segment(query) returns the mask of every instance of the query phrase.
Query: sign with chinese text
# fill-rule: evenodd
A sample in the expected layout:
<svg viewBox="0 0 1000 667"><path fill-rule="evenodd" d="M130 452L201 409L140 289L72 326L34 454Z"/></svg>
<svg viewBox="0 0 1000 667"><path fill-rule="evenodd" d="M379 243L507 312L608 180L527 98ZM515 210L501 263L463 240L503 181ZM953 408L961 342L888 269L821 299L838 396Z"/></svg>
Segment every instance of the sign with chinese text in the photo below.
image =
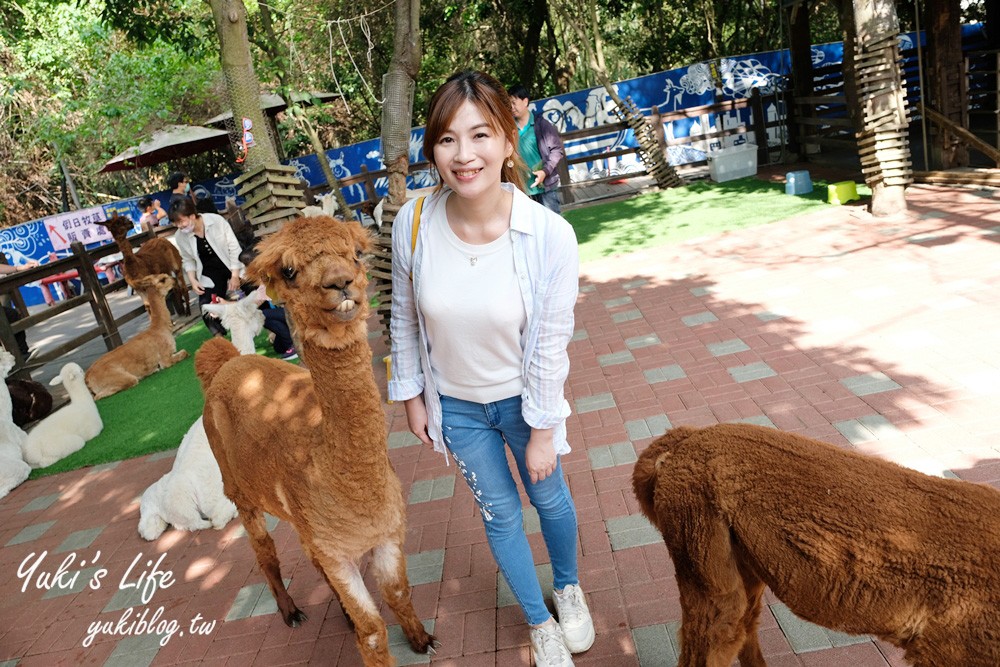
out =
<svg viewBox="0 0 1000 667"><path fill-rule="evenodd" d="M56 215L45 218L42 222L55 251L67 250L72 242L78 241L86 245L100 242L113 240L110 234L106 228L95 223L108 219L102 207L98 206L90 208Z"/></svg>

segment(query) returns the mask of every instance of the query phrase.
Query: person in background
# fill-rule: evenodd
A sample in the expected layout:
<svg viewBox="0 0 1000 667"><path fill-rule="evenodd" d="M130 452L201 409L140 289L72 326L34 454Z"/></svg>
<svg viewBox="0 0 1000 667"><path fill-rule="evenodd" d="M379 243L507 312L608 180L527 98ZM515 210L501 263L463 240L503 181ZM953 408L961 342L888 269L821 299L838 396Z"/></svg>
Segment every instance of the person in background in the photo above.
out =
<svg viewBox="0 0 1000 667"><path fill-rule="evenodd" d="M228 222L221 215L198 212L191 198L184 197L170 205L169 220L178 228L174 239L182 258L182 263L190 284L198 296L200 304L211 303L213 294L217 299L227 299L227 294L240 288L243 265L239 260L241 248ZM203 320L210 331L216 335L225 335L226 331L218 319L203 314Z"/></svg>
<svg viewBox="0 0 1000 667"><path fill-rule="evenodd" d="M215 205L211 195L204 193L201 195L195 197L195 205L197 210L202 213L211 213L218 214L219 212Z"/></svg>
<svg viewBox="0 0 1000 667"><path fill-rule="evenodd" d="M20 265L0 264L0 277L30 269L39 266L39 262L35 260L30 260ZM12 305L7 296L4 300L3 308L9 323L13 323L22 318L17 308ZM26 338L26 332L22 331L14 334L21 356L26 359L30 356L30 350Z"/></svg>
<svg viewBox="0 0 1000 667"><path fill-rule="evenodd" d="M167 213L161 206L159 200L147 196L139 199L138 206L143 213L140 218L140 228L142 232L151 231L156 227L167 224Z"/></svg>
<svg viewBox="0 0 1000 667"><path fill-rule="evenodd" d="M517 154L518 132L507 93L496 79L482 72L465 71L454 75L434 93L427 116L424 153L441 175L442 186L424 200L414 242L415 199L401 208L392 229L391 380L388 387L390 399L404 402L409 428L422 442L452 456L477 502L491 552L530 625L531 654L539 667L572 666L571 653L588 650L595 640L594 627L578 576L578 520L559 457L569 452L565 421L570 412L563 388L570 368L567 348L574 329L574 309L578 292L578 250L574 229L563 219L520 191L522 162ZM557 624L546 606L523 523L521 499L506 453L509 448L531 504L536 508L552 568Z"/></svg>
<svg viewBox="0 0 1000 667"><path fill-rule="evenodd" d="M523 173L528 194L534 199L556 213L561 213L558 190L560 183L558 165L565 156L564 145L556 127L542 116L530 113L528 109L530 100L528 91L523 85L517 84L508 88L511 109L519 130L518 143L518 150L528 169Z"/></svg>
<svg viewBox="0 0 1000 667"><path fill-rule="evenodd" d="M177 201L188 199L194 203L193 199L190 194L191 188L188 176L185 173L177 171L170 174L167 180L168 187L171 191L168 206L168 210L172 209L174 205Z"/></svg>

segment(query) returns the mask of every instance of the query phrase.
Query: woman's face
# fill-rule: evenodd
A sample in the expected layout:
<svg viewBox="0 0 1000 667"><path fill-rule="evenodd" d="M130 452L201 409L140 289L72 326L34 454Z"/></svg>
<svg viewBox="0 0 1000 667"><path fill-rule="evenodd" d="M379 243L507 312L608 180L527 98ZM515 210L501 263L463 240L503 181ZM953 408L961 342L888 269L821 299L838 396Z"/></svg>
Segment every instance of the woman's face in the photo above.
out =
<svg viewBox="0 0 1000 667"><path fill-rule="evenodd" d="M434 162L443 180L457 195L467 198L475 198L499 187L503 163L512 154L513 148L510 142L493 129L476 106L466 100L460 107L433 149Z"/></svg>
<svg viewBox="0 0 1000 667"><path fill-rule="evenodd" d="M174 223L178 230L184 232L190 232L194 230L196 215L186 215L188 216L180 215Z"/></svg>

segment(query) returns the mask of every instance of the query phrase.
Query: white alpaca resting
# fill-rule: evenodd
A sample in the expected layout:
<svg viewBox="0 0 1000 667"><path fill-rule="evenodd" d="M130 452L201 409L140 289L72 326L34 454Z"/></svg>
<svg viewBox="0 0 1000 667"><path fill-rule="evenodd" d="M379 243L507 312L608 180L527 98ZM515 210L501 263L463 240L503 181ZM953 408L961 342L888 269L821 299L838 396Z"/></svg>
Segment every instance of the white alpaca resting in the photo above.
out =
<svg viewBox="0 0 1000 667"><path fill-rule="evenodd" d="M237 515L236 506L223 494L223 484L219 467L213 455L203 425L202 417L199 417L185 435L179 448L172 469L144 491L140 501L140 518L138 530L141 537L146 540L156 540L170 524L177 530L192 531L210 528L221 529Z"/></svg>
<svg viewBox="0 0 1000 667"><path fill-rule="evenodd" d="M39 422L27 435L22 445L22 452L25 461L35 468L47 467L83 447L85 443L98 435L103 430L103 423L93 398L84 381L84 372L78 364L71 362L63 366L59 375L51 380L50 385L63 384L70 398L70 403Z"/></svg>
<svg viewBox="0 0 1000 667"><path fill-rule="evenodd" d="M254 339L261 330L265 322L264 314L258 308L266 299L266 287L262 286L238 301L215 304L206 304L202 306L203 310L218 317L223 325L230 333L232 343L241 354L254 354L256 350L254 344Z"/></svg>
<svg viewBox="0 0 1000 667"><path fill-rule="evenodd" d="M237 515L236 507L224 494L220 470L209 445L201 416L185 434L179 447L171 470L145 490L140 501L139 535L149 541L159 538L169 525L179 530L191 531L212 528L221 529ZM264 316L258 307L267 297L263 286L236 302L202 305L204 310L220 318L221 323L229 330L233 345L243 354L255 354L254 339L264 326Z"/></svg>
<svg viewBox="0 0 1000 667"><path fill-rule="evenodd" d="M21 446L27 434L14 423L12 413L12 402L6 383L0 382L4 385L0 390L0 498L4 497L13 489L26 480L31 471L31 466L24 461ZM0 348L0 381L8 374L15 364L14 356L4 349Z"/></svg>

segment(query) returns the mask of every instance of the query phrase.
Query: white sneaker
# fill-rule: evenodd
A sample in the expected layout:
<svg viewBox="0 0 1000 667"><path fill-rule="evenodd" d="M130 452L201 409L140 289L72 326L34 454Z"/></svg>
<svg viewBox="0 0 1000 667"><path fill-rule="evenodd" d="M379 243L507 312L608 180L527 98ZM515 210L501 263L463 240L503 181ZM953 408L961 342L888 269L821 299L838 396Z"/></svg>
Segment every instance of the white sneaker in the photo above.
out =
<svg viewBox="0 0 1000 667"><path fill-rule="evenodd" d="M559 625L553 621L551 621L541 626L530 629L530 635L532 654L536 667L573 667L573 662L569 651L564 641L563 633Z"/></svg>
<svg viewBox="0 0 1000 667"><path fill-rule="evenodd" d="M566 646L574 654L586 651L592 646L595 640L595 630L586 600L583 592L579 585L567 585L561 593L553 590L553 600L557 611L558 621L563 633Z"/></svg>

